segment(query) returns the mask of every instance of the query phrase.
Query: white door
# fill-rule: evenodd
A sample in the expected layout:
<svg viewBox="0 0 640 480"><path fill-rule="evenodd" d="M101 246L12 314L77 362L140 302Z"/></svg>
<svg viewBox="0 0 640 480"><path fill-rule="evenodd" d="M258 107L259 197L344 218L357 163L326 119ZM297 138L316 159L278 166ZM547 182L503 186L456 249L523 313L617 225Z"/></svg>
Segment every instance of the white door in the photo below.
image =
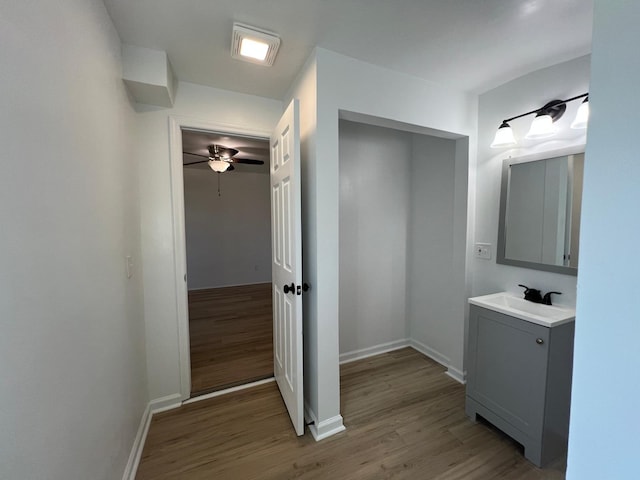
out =
<svg viewBox="0 0 640 480"><path fill-rule="evenodd" d="M270 139L271 160L272 260L274 369L275 378L297 434L304 435L303 406L302 319L302 271L301 218L299 109L298 100L293 100L284 113Z"/></svg>

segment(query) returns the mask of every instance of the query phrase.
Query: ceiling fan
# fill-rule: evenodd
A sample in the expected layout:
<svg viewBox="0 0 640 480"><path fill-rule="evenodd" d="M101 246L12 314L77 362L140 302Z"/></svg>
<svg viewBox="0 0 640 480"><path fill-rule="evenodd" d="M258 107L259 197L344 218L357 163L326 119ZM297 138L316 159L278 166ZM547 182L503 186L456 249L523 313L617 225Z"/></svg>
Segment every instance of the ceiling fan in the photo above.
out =
<svg viewBox="0 0 640 480"><path fill-rule="evenodd" d="M237 149L225 147L217 144L208 146L209 156L190 152L183 152L183 154L197 156L205 159L193 162L184 163L184 166L196 165L207 162L209 166L214 172L218 173L218 196L221 196L220 187L220 174L225 172L234 171L233 163L241 164L262 165L265 163L261 160L236 158L233 157L239 153Z"/></svg>
<svg viewBox="0 0 640 480"><path fill-rule="evenodd" d="M240 152L236 149L226 147L214 144L209 146L208 145L209 155L203 155L190 152L183 152L183 154L191 155L201 157L205 159L198 161L183 164L186 166L207 162L212 170L218 173L233 171L234 169L233 163L241 164L262 165L265 163L261 160L238 158L233 158Z"/></svg>

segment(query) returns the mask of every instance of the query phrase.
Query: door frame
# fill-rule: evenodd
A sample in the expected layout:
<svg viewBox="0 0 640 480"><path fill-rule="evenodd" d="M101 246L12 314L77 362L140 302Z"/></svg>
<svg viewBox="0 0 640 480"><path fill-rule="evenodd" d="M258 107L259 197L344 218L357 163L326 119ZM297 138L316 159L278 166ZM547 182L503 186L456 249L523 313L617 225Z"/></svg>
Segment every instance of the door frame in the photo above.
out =
<svg viewBox="0 0 640 480"><path fill-rule="evenodd" d="M181 401L189 400L191 393L191 377L190 344L188 309L188 291L186 279L187 270L184 201L183 167L182 152L182 130L203 131L211 131L220 133L269 139L271 135L270 131L234 124L201 120L191 117L173 115L168 117L169 125L170 172L170 187L171 195L174 269L176 313L178 328L180 389Z"/></svg>

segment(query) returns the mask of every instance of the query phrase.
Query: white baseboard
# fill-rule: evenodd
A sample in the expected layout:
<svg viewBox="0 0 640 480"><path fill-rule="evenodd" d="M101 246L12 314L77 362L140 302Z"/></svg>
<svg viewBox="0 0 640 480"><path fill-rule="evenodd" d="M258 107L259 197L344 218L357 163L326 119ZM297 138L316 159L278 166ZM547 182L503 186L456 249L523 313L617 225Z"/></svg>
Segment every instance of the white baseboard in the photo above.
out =
<svg viewBox="0 0 640 480"><path fill-rule="evenodd" d="M410 341L410 346L419 352L437 362L447 368L446 374L453 379L464 385L466 382L464 373L451 365L451 360L447 357L434 349L416 340L412 339Z"/></svg>
<svg viewBox="0 0 640 480"><path fill-rule="evenodd" d="M143 413L140 423L130 454L122 479L123 480L134 480L137 472L138 467L149 428L152 416L152 412L149 403Z"/></svg>
<svg viewBox="0 0 640 480"><path fill-rule="evenodd" d="M451 366L449 366L446 373L448 376L462 384L466 384L466 375L461 371Z"/></svg>
<svg viewBox="0 0 640 480"><path fill-rule="evenodd" d="M310 432L316 441L319 441L346 430L345 426L343 424L343 419L341 415L338 415L329 419L319 422L315 413L305 401L304 408L304 417Z"/></svg>
<svg viewBox="0 0 640 480"><path fill-rule="evenodd" d="M449 368L450 363L450 359L436 350L416 340L412 339L410 341L410 346L419 352L428 357L447 368Z"/></svg>
<svg viewBox="0 0 640 480"><path fill-rule="evenodd" d="M315 440L319 441L346 430L346 429L343 423L343 419L341 415L337 415L321 422L316 422L313 424L308 425L310 431Z"/></svg>
<svg viewBox="0 0 640 480"><path fill-rule="evenodd" d="M339 363L343 364L388 352L396 350L410 346L410 339L402 339L391 342L389 342L374 346L362 349L344 353L339 355Z"/></svg>
<svg viewBox="0 0 640 480"><path fill-rule="evenodd" d="M149 405L151 410L152 414L158 413L174 409L180 407L182 404L182 397L180 393L175 393L167 396L152 400Z"/></svg>

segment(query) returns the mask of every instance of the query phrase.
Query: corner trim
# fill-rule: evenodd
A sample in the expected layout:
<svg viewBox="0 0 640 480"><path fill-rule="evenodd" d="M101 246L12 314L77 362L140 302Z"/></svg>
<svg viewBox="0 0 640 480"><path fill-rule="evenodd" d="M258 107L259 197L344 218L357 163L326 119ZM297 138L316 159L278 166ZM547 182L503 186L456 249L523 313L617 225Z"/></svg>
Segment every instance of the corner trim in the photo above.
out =
<svg viewBox="0 0 640 480"><path fill-rule="evenodd" d="M329 437L346 430L346 428L343 424L343 419L341 415L337 415L321 422L317 422L308 425L310 431L315 440L319 441Z"/></svg>
<svg viewBox="0 0 640 480"><path fill-rule="evenodd" d="M412 339L410 341L410 346L419 352L435 361L440 364L448 368L449 368L451 362L450 358L447 357L436 350L416 340Z"/></svg>
<svg viewBox="0 0 640 480"><path fill-rule="evenodd" d="M465 373L451 366L447 366L447 371L444 373L461 384L466 384L466 377Z"/></svg>
<svg viewBox="0 0 640 480"><path fill-rule="evenodd" d="M465 374L451 365L451 360L447 357L434 349L416 340L412 339L410 341L411 347L420 353L428 357L447 368L445 374L462 384L466 384Z"/></svg>
<svg viewBox="0 0 640 480"><path fill-rule="evenodd" d="M344 364L388 352L396 350L410 346L410 339L403 339L381 344L366 348L340 354L339 359L339 364Z"/></svg>
<svg viewBox="0 0 640 480"><path fill-rule="evenodd" d="M182 405L182 395L178 393L152 400L149 404L150 409L152 414L160 413L166 411L178 408Z"/></svg>
<svg viewBox="0 0 640 480"><path fill-rule="evenodd" d="M144 446L150 425L152 416L153 415L149 403L143 413L137 433L132 446L128 461L125 468L122 478L122 480L135 480L136 473L140 462Z"/></svg>
<svg viewBox="0 0 640 480"><path fill-rule="evenodd" d="M341 415L335 416L321 422L319 422L315 413L305 401L304 408L304 414L305 422L310 432L315 440L319 441L346 430L346 428L343 423L343 419Z"/></svg>

